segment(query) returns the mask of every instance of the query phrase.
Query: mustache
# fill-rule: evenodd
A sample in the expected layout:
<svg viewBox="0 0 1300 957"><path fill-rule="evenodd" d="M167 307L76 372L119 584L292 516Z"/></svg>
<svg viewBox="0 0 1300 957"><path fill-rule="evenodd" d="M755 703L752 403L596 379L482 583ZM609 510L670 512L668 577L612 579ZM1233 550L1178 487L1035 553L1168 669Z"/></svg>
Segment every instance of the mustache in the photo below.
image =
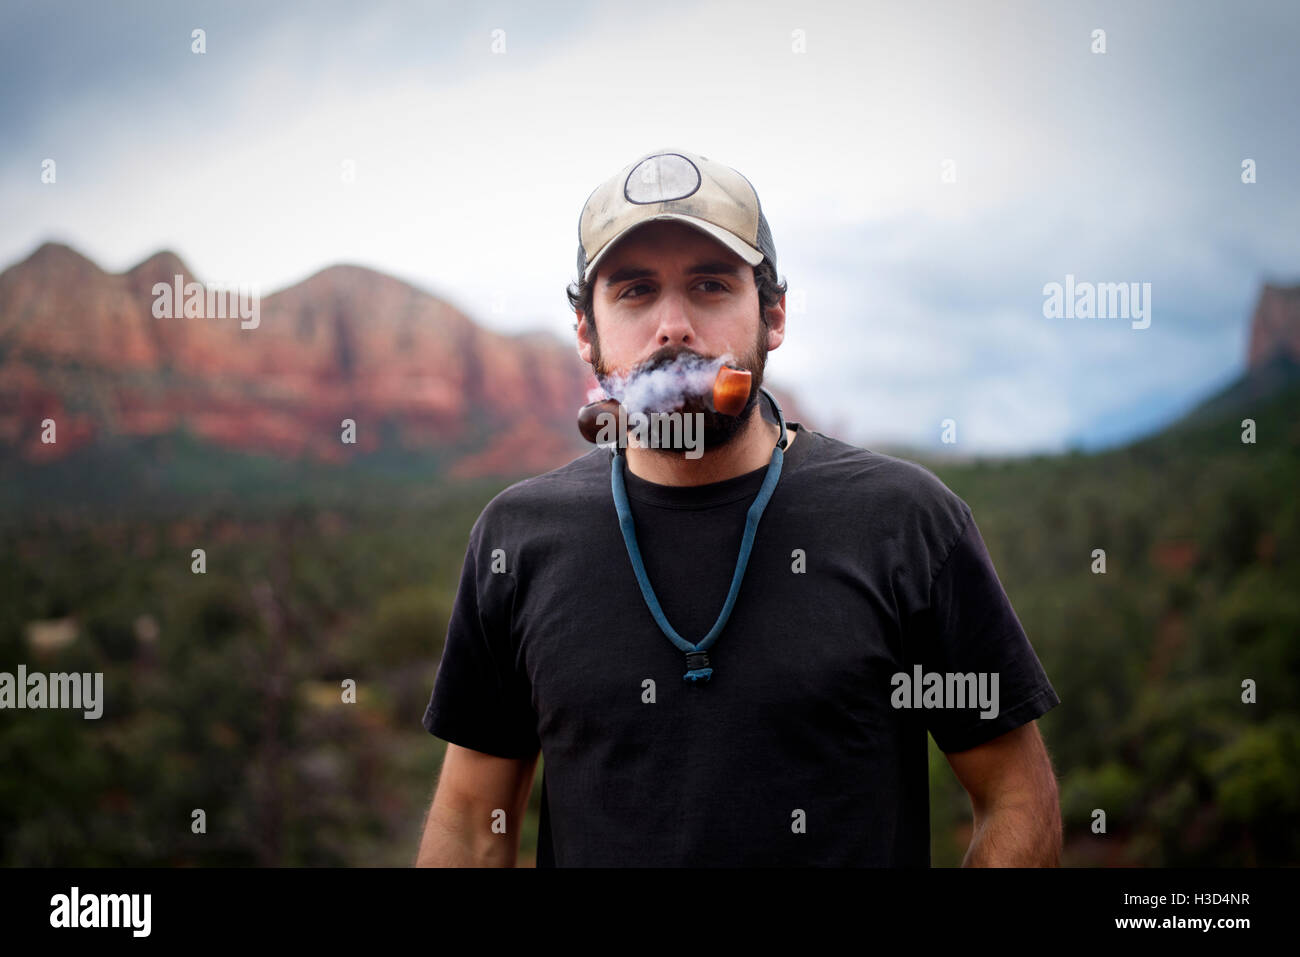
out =
<svg viewBox="0 0 1300 957"><path fill-rule="evenodd" d="M680 345L667 345L657 350L625 373L611 373L598 379L607 396L618 400L629 412L672 411L711 394L720 368L736 361L729 353L714 357L704 356L688 347Z"/></svg>
<svg viewBox="0 0 1300 957"><path fill-rule="evenodd" d="M709 361L716 357L705 356L687 346L678 344L668 344L658 349L635 366L633 370L645 373L678 362L700 362Z"/></svg>
<svg viewBox="0 0 1300 957"><path fill-rule="evenodd" d="M704 407L693 410L705 419L706 435L712 427L714 435L734 433L738 426L728 421L719 433L717 425L710 426L706 423L711 419L733 420L744 414L752 404L753 374L748 370L719 366L709 396L698 403L688 402L685 407L690 412L692 404ZM595 398L578 410L578 429L587 441L599 444L607 426L615 419L619 422L618 429L623 429L624 416L646 416L646 411L633 410L630 414L626 407L615 398ZM651 414L662 414L664 410L651 410Z"/></svg>

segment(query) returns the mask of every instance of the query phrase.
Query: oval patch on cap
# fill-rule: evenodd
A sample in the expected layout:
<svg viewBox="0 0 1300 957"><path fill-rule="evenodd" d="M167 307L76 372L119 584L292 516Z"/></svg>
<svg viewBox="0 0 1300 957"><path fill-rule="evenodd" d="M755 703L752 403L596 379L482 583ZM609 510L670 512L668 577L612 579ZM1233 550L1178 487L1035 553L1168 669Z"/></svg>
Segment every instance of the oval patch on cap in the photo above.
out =
<svg viewBox="0 0 1300 957"><path fill-rule="evenodd" d="M630 173L625 184L625 195L628 201L637 204L648 204L676 200L689 196L698 190L702 181L700 172L693 162L679 154L667 153L649 157L638 164Z"/></svg>

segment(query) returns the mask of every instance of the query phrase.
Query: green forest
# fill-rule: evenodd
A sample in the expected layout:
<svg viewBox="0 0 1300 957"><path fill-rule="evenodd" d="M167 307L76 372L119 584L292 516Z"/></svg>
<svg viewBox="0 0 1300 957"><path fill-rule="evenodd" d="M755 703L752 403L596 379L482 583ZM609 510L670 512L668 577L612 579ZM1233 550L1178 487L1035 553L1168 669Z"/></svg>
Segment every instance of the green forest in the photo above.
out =
<svg viewBox="0 0 1300 957"><path fill-rule="evenodd" d="M469 530L483 505L508 482L431 486L418 477L438 463L399 463L367 475L342 469L318 476L251 459L236 465L180 439L149 451L149 470L129 469L112 449L20 474L7 465L0 523L0 671L104 672L104 717L89 722L77 711L0 712L0 862L7 866L407 866L413 862L444 745L421 728ZM1300 385L1263 396L1227 396L1152 437L1104 452L954 464L920 460L970 505L1003 584L1063 703L1039 721L1060 780L1066 866L1294 865L1300 861L1300 643ZM970 837L970 805L942 755L931 742L932 849L936 866L959 865ZM541 767L522 838L521 865L534 862ZM341 703L344 680L356 680L356 704ZM190 571L196 547L205 548L206 574ZM1256 442L1242 442L1242 418L1255 421ZM1257 685L1257 702L1241 700L1246 678ZM1105 549L1106 573L1094 573L1095 549ZM1106 833L1093 833L1097 809L1106 814ZM196 833L194 809L202 809L206 826Z"/></svg>

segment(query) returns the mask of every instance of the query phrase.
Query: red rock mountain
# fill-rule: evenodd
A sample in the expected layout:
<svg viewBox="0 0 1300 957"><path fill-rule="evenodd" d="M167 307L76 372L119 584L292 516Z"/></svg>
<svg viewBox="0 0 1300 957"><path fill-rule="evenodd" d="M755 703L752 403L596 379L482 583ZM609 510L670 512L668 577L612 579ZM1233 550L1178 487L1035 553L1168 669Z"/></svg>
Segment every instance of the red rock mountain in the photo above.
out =
<svg viewBox="0 0 1300 957"><path fill-rule="evenodd" d="M444 301L380 272L352 266L333 266L261 300L257 328L241 328L240 317L184 316L180 303L170 319L154 317L155 284L198 281L176 254L161 251L124 274L110 274L67 246L46 242L27 259L0 274L0 449L32 463L61 457L88 443L162 434L182 428L225 448L331 462L383 448L453 450L449 478L533 474L558 466L590 448L577 435L574 416L595 381L572 345L544 332L510 336L487 331ZM350 418L357 422L355 447L340 442L341 421ZM57 443L41 443L41 422L50 417L57 423ZM794 403L776 389L790 419L800 418Z"/></svg>
<svg viewBox="0 0 1300 957"><path fill-rule="evenodd" d="M1253 316L1252 321L1248 359L1249 369L1255 369L1280 356L1285 356L1294 362L1300 363L1300 286L1284 287L1265 285Z"/></svg>

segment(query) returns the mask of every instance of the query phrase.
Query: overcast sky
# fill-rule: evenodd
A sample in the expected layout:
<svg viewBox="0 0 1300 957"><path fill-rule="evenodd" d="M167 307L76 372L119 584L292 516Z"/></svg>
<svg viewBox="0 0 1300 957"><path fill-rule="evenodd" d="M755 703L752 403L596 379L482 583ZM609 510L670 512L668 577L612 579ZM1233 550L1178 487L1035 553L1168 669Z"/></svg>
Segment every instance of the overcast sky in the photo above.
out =
<svg viewBox="0 0 1300 957"><path fill-rule="evenodd" d="M1300 3L989 3L643 2L523 3L5 2L0 15L0 267L22 259L45 239L66 242L115 272L165 247L178 252L200 278L259 284L265 295L340 261L375 267L447 298L486 326L505 331L544 328L573 339L564 286L574 279L578 212L592 189L643 153L662 146L690 149L738 168L758 190L791 292L786 342L768 358L771 378L793 390L824 430L860 444L938 445L943 419L955 419L960 451L1047 451L1120 439L1155 426L1242 371L1249 316L1262 281L1300 283ZM1150 283L1150 327L1136 330L1128 318L1045 318L1044 285L1076 281ZM40 182L44 159L56 160L57 182ZM193 29L206 31L206 53L191 52ZM1243 160L1255 160L1256 183L1242 183Z"/></svg>

